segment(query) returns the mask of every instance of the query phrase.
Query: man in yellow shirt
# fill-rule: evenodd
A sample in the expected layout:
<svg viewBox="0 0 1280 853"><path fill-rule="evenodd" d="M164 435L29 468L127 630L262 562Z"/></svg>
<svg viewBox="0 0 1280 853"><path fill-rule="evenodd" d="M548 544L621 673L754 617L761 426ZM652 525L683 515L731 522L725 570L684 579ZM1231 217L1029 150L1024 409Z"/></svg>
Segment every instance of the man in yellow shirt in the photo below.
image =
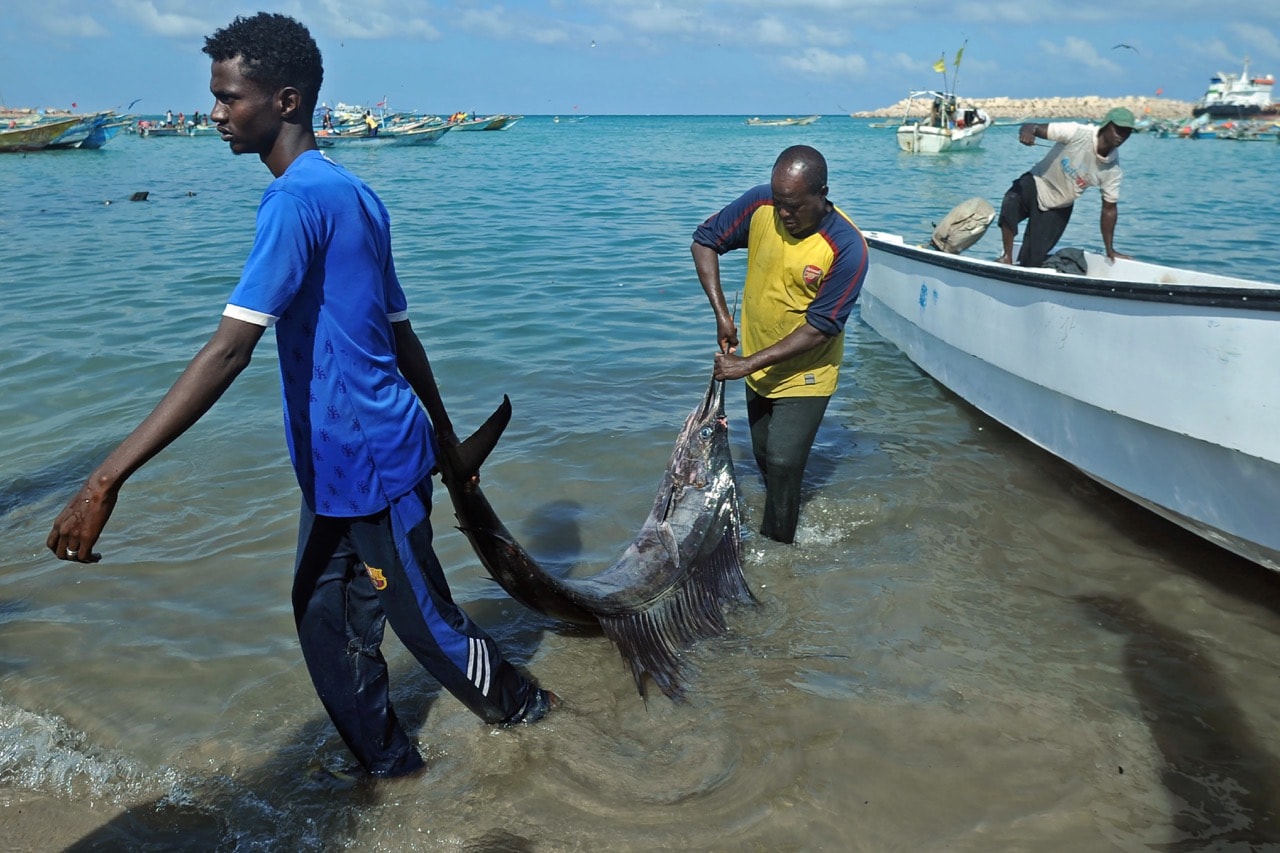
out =
<svg viewBox="0 0 1280 853"><path fill-rule="evenodd" d="M716 356L715 377L726 381L746 377L746 399L754 456L767 485L761 534L781 542L793 543L798 522L802 479L807 459L830 398L836 390L843 353L844 326L864 280L867 262L867 245L851 219L828 200L827 165L821 153L809 146L794 146L783 151L773 166L770 183L752 188L696 229L691 249L698 277L716 315L719 350ZM740 247L748 251L742 318L742 356L735 354L740 339L721 286L719 256Z"/></svg>

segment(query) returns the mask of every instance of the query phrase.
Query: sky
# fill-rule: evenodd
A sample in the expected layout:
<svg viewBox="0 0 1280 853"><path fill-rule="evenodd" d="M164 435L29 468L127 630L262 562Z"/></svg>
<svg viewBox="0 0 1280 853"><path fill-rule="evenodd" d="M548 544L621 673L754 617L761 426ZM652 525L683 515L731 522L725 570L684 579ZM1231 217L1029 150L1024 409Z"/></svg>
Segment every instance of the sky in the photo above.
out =
<svg viewBox="0 0 1280 853"><path fill-rule="evenodd" d="M293 15L311 29L326 62L321 100L440 114L459 110L533 115L676 114L739 115L836 114L891 106L912 90L953 86L962 97L1143 96L1195 101L1216 72L1239 74L1248 56L1252 74L1280 74L1280 3L1275 0L846 0L380 0L284 0L266 5L219 0L5 0L0 6L0 106L90 110L133 107L133 113L206 112L212 107L202 38L238 15L265 10ZM945 58L946 78L932 69Z"/></svg>

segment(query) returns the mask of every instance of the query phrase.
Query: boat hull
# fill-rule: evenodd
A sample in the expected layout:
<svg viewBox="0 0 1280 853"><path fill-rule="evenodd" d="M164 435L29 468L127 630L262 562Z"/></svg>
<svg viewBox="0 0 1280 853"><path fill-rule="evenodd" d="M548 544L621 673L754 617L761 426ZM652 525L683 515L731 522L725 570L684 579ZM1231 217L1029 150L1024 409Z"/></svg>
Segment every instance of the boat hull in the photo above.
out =
<svg viewBox="0 0 1280 853"><path fill-rule="evenodd" d="M1194 117L1206 115L1214 119L1265 119L1280 118L1280 104L1272 104L1265 106L1253 104L1216 104L1209 106L1198 106L1193 108L1192 113Z"/></svg>
<svg viewBox="0 0 1280 853"><path fill-rule="evenodd" d="M1280 528L1274 517L1280 502L1280 407L1265 389L1274 388L1274 366L1280 358L1280 287L1127 261L1110 265L1093 255L1087 277L1021 269L903 245L896 237L872 234L869 270L861 299L863 319L937 381L994 419L1108 487L1206 539L1273 570L1280 570Z"/></svg>
<svg viewBox="0 0 1280 853"><path fill-rule="evenodd" d="M513 115L499 114L455 122L449 124L453 129L459 131L496 131L509 129L525 116L519 115Z"/></svg>
<svg viewBox="0 0 1280 853"><path fill-rule="evenodd" d="M25 152L42 150L73 128L78 126L83 122L79 116L66 119L42 123L26 127L0 131L0 152Z"/></svg>
<svg viewBox="0 0 1280 853"><path fill-rule="evenodd" d="M806 126L814 123L822 116L818 115L809 115L811 116L777 119L768 119L752 118L746 120L746 124L750 126L765 127L783 127Z"/></svg>
<svg viewBox="0 0 1280 853"><path fill-rule="evenodd" d="M381 147L431 145L452 129L447 125L438 125L431 127L420 127L402 131L387 131L371 136L364 133L352 134L317 135L316 140L319 147Z"/></svg>
<svg viewBox="0 0 1280 853"><path fill-rule="evenodd" d="M899 126L896 134L899 148L906 153L935 154L980 148L986 128L985 123L972 128L939 128L916 123Z"/></svg>
<svg viewBox="0 0 1280 853"><path fill-rule="evenodd" d="M146 138L190 138L195 136L194 129L187 127L181 127L167 126L163 127L147 126L143 126L138 131L139 135Z"/></svg>

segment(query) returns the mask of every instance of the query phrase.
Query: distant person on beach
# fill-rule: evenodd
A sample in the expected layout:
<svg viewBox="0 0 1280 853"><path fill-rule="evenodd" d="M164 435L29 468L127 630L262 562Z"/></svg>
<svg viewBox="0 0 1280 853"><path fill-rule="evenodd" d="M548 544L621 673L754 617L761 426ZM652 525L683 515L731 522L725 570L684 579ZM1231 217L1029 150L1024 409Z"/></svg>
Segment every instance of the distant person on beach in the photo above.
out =
<svg viewBox="0 0 1280 853"><path fill-rule="evenodd" d="M862 286L867 266L867 245L851 219L828 200L827 164L820 152L808 146L794 146L783 151L773 166L770 183L751 189L696 228L691 249L698 277L715 313L719 351L715 357L714 377L723 380L746 378L746 402L754 455L766 487L761 534L782 543L793 543L798 522L802 480L810 451L829 401L836 389L843 352L845 324ZM741 356L735 354L740 338L721 286L719 257L727 251L747 248L746 278L743 290Z"/></svg>
<svg viewBox="0 0 1280 853"><path fill-rule="evenodd" d="M311 125L323 73L321 55L307 28L288 16L261 13L235 21L206 38L215 106L210 118L235 154L257 154L274 177L261 199L253 248L214 333L152 413L105 459L57 517L46 544L59 559L92 564L102 557L92 551L129 476L203 417L244 369L266 328L274 326L281 368L287 444L303 497L292 596L301 649L318 694L341 736L367 773L383 778L417 773L425 764L390 703L387 666L380 650L385 622L438 682L485 722L506 726L537 721L559 701L516 669L489 636L456 605L432 545L431 492L438 445L420 400L432 411L443 411L430 363L408 319L407 300L395 273L387 208L363 182L319 153Z"/></svg>
<svg viewBox="0 0 1280 853"><path fill-rule="evenodd" d="M1102 196L1100 228L1106 255L1112 261L1130 256L1116 252L1113 246L1114 231L1118 218L1118 200L1122 175L1117 150L1132 133L1135 121L1131 111L1118 106L1107 113L1100 127L1072 122L1026 123L1020 127L1019 141L1026 146L1034 145L1037 138L1050 140L1056 143L1038 164L1015 180L1003 198L998 221L1002 234L1003 252L999 262L1012 264L1013 245L1019 222L1028 220L1017 261L1019 266L1036 267L1043 265L1066 229L1075 201L1089 185L1099 186Z"/></svg>

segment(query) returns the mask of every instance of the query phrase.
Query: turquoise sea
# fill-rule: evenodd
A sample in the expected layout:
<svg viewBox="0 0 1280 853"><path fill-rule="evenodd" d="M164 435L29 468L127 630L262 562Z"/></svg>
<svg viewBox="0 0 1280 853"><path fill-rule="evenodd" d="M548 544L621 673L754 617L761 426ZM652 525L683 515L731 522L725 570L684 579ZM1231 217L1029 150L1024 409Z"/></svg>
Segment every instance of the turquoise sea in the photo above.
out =
<svg viewBox="0 0 1280 853"><path fill-rule="evenodd" d="M488 580L437 494L437 546L458 598L538 679L564 696L566 707L535 727L502 732L483 725L424 674L388 633L395 699L431 766L425 778L336 791L310 778L309 767L343 765L347 754L314 695L294 637L289 595L298 498L284 448L273 341L205 419L131 480L91 567L58 563L42 546L54 516L93 466L150 410L212 331L252 242L255 206L271 176L256 158L237 158L216 138L118 137L102 150L0 156L0 366L0 806L5 850L1046 850L1250 850L1280 843L1280 579L1116 497L942 390L854 315L841 385L818 438L796 547L748 538L746 572L760 603L731 613L729 634L693 648L688 701L642 700L609 641L526 611ZM447 134L436 146L330 152L380 193L393 215L398 271L459 431L476 425L509 393L515 418L485 471L486 493L511 529L538 558L587 574L616 560L644 521L676 433L709 377L716 329L688 254L693 228L744 189L763 181L784 146L811 143L829 158L831 197L862 227L922 239L953 205L975 194L996 203L1012 179L1044 153L1017 144L1015 127L992 127L982 150L932 158L899 154L890 131L839 115L799 129L746 127L743 116L596 117L569 123L530 115L508 132ZM1116 247L1141 259L1276 281L1280 144L1136 137L1128 141ZM748 525L757 525L763 491L750 456L740 384L730 387L728 411ZM1079 204L1063 244L1099 247L1095 191ZM742 281L740 252L725 259L726 288ZM970 252L999 254L994 230Z"/></svg>

